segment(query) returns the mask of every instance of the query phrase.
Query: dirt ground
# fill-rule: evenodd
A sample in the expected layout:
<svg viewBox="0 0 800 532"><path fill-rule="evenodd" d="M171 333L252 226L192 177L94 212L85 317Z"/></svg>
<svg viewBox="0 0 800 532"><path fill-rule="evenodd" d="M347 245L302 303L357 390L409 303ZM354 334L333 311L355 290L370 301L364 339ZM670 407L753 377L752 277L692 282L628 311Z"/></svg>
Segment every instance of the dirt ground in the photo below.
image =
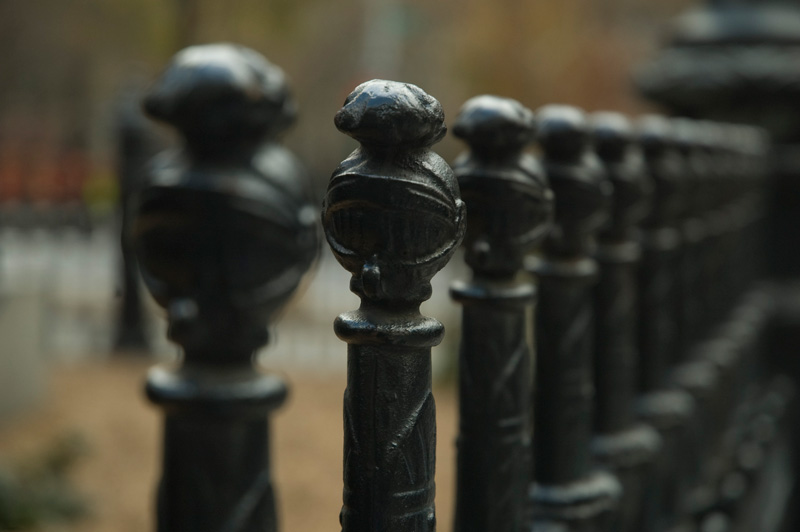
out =
<svg viewBox="0 0 800 532"><path fill-rule="evenodd" d="M149 361L120 358L108 361L85 363L54 368L50 377L49 394L42 404L0 427L0 459L26 455L45 446L54 437L67 431L79 431L88 441L92 451L74 470L74 483L91 500L92 516L73 525L45 528L44 532L141 532L154 529L153 493L157 480L160 455L160 413L147 403L141 391ZM284 531L337 531L342 488L342 396L345 376L325 378L291 374L291 398L274 419L273 459L279 500L280 529ZM438 423L437 478L437 520L439 529L445 531L451 528L454 473L454 436L457 422L453 387L437 387L435 391Z"/></svg>

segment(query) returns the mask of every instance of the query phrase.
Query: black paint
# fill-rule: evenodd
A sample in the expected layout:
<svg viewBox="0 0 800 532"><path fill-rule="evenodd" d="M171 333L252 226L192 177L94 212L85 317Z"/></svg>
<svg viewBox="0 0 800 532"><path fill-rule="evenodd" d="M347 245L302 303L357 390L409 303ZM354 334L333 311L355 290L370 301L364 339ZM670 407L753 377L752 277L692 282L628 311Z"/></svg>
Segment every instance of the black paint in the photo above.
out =
<svg viewBox="0 0 800 532"><path fill-rule="evenodd" d="M162 153L151 164L139 198L132 234L145 283L157 302L167 310L170 339L184 348L181 362L152 369L147 381L148 398L166 411L163 469L158 498L158 532L257 532L276 531L276 514L269 462L268 413L282 403L288 390L280 378L263 374L254 363L254 352L267 341L267 326L291 295L315 257L318 246L318 233L307 190L307 176L292 155L273 140L292 120L294 109L282 71L251 50L231 45L212 45L187 48L176 56L145 98L145 109L153 117L177 127L185 143L178 149Z"/></svg>
<svg viewBox="0 0 800 532"><path fill-rule="evenodd" d="M524 257L538 247L549 228L553 210L553 197L538 161L523 149L534 140L534 114L516 101L492 96L478 96L465 103L455 123L454 134L468 143L470 150L459 157L453 165L469 215L464 243L467 262L473 273L471 280L453 283L451 296L464 306L459 357L459 418L455 528L459 532L514 532L528 529L527 489L530 482L531 427L531 352L529 329L536 291L534 281L522 271Z"/></svg>
<svg viewBox="0 0 800 532"><path fill-rule="evenodd" d="M445 331L437 320L420 315L419 304L431 296L430 279L446 264L463 238L466 220L455 177L448 164L429 148L445 135L444 115L439 102L414 85L375 79L356 87L334 119L337 128L362 144L333 172L323 206L322 220L328 242L339 263L352 274L350 289L361 298L361 308L338 316L334 326L337 336L348 343L348 373L344 404L344 503L340 517L343 532L431 532L435 529L434 488L436 431L434 399L432 395L430 348L440 342Z"/></svg>

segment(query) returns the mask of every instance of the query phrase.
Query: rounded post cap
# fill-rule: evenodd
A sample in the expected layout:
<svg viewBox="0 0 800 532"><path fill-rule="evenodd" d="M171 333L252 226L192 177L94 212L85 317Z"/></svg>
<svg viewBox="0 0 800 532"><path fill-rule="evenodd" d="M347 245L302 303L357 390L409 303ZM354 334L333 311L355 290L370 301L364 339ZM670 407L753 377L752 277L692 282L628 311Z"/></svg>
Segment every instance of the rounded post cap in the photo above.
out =
<svg viewBox="0 0 800 532"><path fill-rule="evenodd" d="M343 107L336 114L334 120L337 129L369 147L429 147L443 138L447 130L444 120L444 113L440 103L417 86L412 84L378 79L365 82L358 86L346 99Z"/></svg>
<svg viewBox="0 0 800 532"><path fill-rule="evenodd" d="M468 143L473 151L486 152L498 152L517 151L535 139L535 124L533 112L516 100L489 95L481 95L470 99L463 105L455 121L453 128L454 135Z"/></svg>
<svg viewBox="0 0 800 532"><path fill-rule="evenodd" d="M152 86L144 101L144 108L151 117L171 124L181 132L189 143L198 142L208 145L227 139L251 138L255 140L279 134L293 123L297 112L283 71L254 50L234 44L209 44L189 47L179 52L172 60L157 82Z"/></svg>
<svg viewBox="0 0 800 532"><path fill-rule="evenodd" d="M579 157L587 146L589 138L588 123L584 112L576 107L565 105L548 105L539 109L536 113L536 122L537 136L546 156L558 159L564 158L571 159Z"/></svg>
<svg viewBox="0 0 800 532"><path fill-rule="evenodd" d="M594 112L589 118L590 129L595 148L601 159L608 162L621 160L633 140L633 130L629 120L619 112Z"/></svg>

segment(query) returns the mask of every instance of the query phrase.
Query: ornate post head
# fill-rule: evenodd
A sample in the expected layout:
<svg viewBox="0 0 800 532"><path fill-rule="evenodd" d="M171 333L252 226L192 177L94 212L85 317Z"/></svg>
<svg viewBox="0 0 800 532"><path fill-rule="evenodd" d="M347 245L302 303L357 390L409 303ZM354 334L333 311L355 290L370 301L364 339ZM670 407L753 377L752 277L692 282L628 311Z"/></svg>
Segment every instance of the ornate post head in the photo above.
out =
<svg viewBox="0 0 800 532"><path fill-rule="evenodd" d="M264 139L274 138L292 124L296 116L296 106L290 92L288 82L282 70L253 50L233 44L213 44L186 48L176 55L145 98L144 109L151 117L169 124L177 129L185 141L184 148L190 152L193 158L217 162L241 154L247 160Z"/></svg>
<svg viewBox="0 0 800 532"><path fill-rule="evenodd" d="M592 136L594 141L595 151L604 163L610 181L613 187L613 194L610 223L601 231L601 237L613 240L628 239L632 228L647 215L652 187L645 173L641 154L633 143L633 130L628 120L621 114L609 112L594 113L590 118Z"/></svg>
<svg viewBox="0 0 800 532"><path fill-rule="evenodd" d="M639 119L636 125L637 142L641 145L648 173L653 181L653 196L649 213L644 220L644 225L650 227L674 226L680 211L679 181L682 173L682 162L676 151L676 141L674 129L671 123L667 118L656 115L648 115Z"/></svg>
<svg viewBox="0 0 800 532"><path fill-rule="evenodd" d="M701 183L701 179L705 170L705 163L701 148L702 129L696 120L680 117L671 119L672 124L675 132L676 146L683 160L684 169L679 188L681 197L682 208L681 217L685 220L696 218L701 212L702 202L698 193ZM687 236L690 240L694 236Z"/></svg>
<svg viewBox="0 0 800 532"><path fill-rule="evenodd" d="M544 153L543 160L547 176L556 198L555 224L545 243L545 250L554 257L572 258L585 256L591 253L594 235L608 219L608 209L611 193L611 187L606 178L604 169L597 157L590 149L588 124L584 113L577 108L563 105L549 105L540 109L537 114L538 138Z"/></svg>
<svg viewBox="0 0 800 532"><path fill-rule="evenodd" d="M466 262L476 273L489 276L509 276L521 269L524 255L540 244L549 229L553 214L553 195L538 161L531 155L523 152L524 148L535 139L535 127L533 113L515 100L486 95L473 98L464 104L454 124L454 134L469 144L470 151L461 155L453 165L460 187L462 197L467 204L469 219L465 238Z"/></svg>
<svg viewBox="0 0 800 532"><path fill-rule="evenodd" d="M161 154L150 167L141 193L133 233L145 283L157 302L168 311L169 336L197 359L221 361L248 359L254 350L267 341L266 324L291 295L315 257L318 246L314 210L309 199L307 176L292 154L270 141L290 124L295 111L283 72L251 49L223 44L190 47L177 55L145 99L145 109L153 117L176 127L184 140L182 148Z"/></svg>
<svg viewBox="0 0 800 532"><path fill-rule="evenodd" d="M416 307L431 296L430 280L446 263L462 240L465 229L465 207L460 198L456 179L448 164L429 148L445 135L444 113L439 102L414 85L384 80L372 80L358 86L347 98L343 107L335 117L335 125L341 131L362 143L333 173L323 205L322 219L326 237L337 259L352 275L350 287L362 300L362 305Z"/></svg>

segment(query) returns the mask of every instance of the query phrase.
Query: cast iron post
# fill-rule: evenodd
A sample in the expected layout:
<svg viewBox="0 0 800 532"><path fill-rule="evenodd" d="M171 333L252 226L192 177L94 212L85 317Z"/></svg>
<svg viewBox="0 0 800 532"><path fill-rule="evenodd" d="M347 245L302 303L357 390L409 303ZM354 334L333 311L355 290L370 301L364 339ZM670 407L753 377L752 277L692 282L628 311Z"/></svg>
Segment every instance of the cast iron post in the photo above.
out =
<svg viewBox="0 0 800 532"><path fill-rule="evenodd" d="M678 183L680 211L678 226L681 238L677 276L678 308L678 339L672 364L677 365L687 360L691 347L703 336L701 299L699 295L702 266L703 241L705 237L705 224L702 217L701 202L701 183L703 168L702 157L698 157L700 149L699 140L701 133L695 121L683 118L674 118L672 122L677 147L682 160L682 173Z"/></svg>
<svg viewBox="0 0 800 532"><path fill-rule="evenodd" d="M660 437L653 428L636 420L635 409L637 357L636 346L637 299L636 278L641 251L634 228L646 213L651 193L651 183L645 174L641 154L632 143L633 132L626 118L616 113L597 113L591 116L591 128L595 149L603 163L613 188L610 222L600 231L596 256L599 267L599 281L595 288L595 309L596 315L594 373L596 395L592 449L597 460L613 470L623 484L623 498L612 529L622 532L640 530L643 513L643 487L649 467L660 447Z"/></svg>
<svg viewBox="0 0 800 532"><path fill-rule="evenodd" d="M589 148L589 132L584 114L578 109L565 106L546 106L538 112L538 136L544 152L543 164L556 200L554 226L545 241L543 260L530 266L540 279L540 307L536 319L536 349L533 483L531 493L535 523L534 530L550 530L556 523L572 531L588 532L602 529L601 520L613 509L621 491L619 483L612 474L594 467L590 449L595 395L593 386L594 324L592 293L597 276L597 264L592 257L595 247L595 234L607 219L611 189L600 162Z"/></svg>
<svg viewBox="0 0 800 532"><path fill-rule="evenodd" d="M769 323L772 346L761 357L771 360L774 370L790 374L796 382L800 382L800 365L795 355L800 347L800 308L798 304L797 276L800 272L800 254L794 229L798 224L798 206L800 202L800 159L796 156L800 142L800 123L798 109L800 90L800 4L795 0L706 0L687 10L672 24L666 48L637 72L637 85L643 94L676 114L698 118L753 124L766 128L771 137L768 167L770 180L765 184L762 201L767 203L762 220L734 236L736 257L730 279L736 287L748 286L754 274L769 276L777 287L771 291L773 311ZM785 531L800 529L800 492L798 488L792 502L786 506ZM773 486L797 476L797 465L787 464L775 469ZM800 435L783 426L782 430L792 441L794 459L800 452ZM753 269L765 256L763 271ZM743 245L743 235L756 246ZM748 201L744 201L734 208L739 211Z"/></svg>
<svg viewBox="0 0 800 532"><path fill-rule="evenodd" d="M680 296L681 344L671 378L675 385L691 394L697 406L689 435L687 458L694 462L685 475L692 488L684 493L685 507L693 519L699 524L713 503L714 493L713 485L709 481L719 428L719 419L714 415L712 406L720 385L720 375L717 366L702 354L714 347L707 311L703 296L706 291L704 272L708 255L716 251L710 246L709 225L710 208L707 182L711 179L712 169L707 151L714 143L713 135L702 122L688 119L672 119L686 170L682 197L686 207L681 224L683 243L680 276Z"/></svg>
<svg viewBox="0 0 800 532"><path fill-rule="evenodd" d="M638 395L637 408L640 418L658 430L662 439L663 448L653 480L645 489L647 499L655 505L644 518L643 530L660 531L676 525L681 512L681 499L685 490L684 468L687 461L682 454L681 442L694 408L693 398L686 392L669 385L669 374L676 347L678 305L676 299L678 252L681 238L678 228L679 199L679 182L683 173L682 160L675 148L674 130L667 119L655 115L643 117L637 124L637 139L642 148L647 172L653 183L653 194L648 215L643 220L641 234L642 259L638 277L639 309L638 332Z"/></svg>
<svg viewBox="0 0 800 532"><path fill-rule="evenodd" d="M420 315L419 304L431 296L430 279L446 264L462 240L465 228L465 210L454 174L446 162L429 148L446 134L443 112L439 102L414 85L375 79L356 87L334 119L337 129L362 143L333 173L323 205L322 219L326 237L338 261L352 274L350 288L362 301L359 309L339 315L333 326L338 337L348 343L348 372L344 403L344 503L340 516L343 532L433 532L435 525L434 496L435 445L435 408L431 388L431 347L441 342L444 331L440 321Z"/></svg>
<svg viewBox="0 0 800 532"><path fill-rule="evenodd" d="M523 150L534 138L534 114L517 101L493 96L478 96L465 103L454 125L454 134L467 142L470 149L455 161L454 168L467 209L468 222L465 240L465 259L473 274L471 280L453 283L450 295L464 306L459 357L459 419L455 527L456 532L522 532L529 524L526 492L530 481L530 465L531 413L531 351L529 331L536 291L533 279L522 270L524 256L538 247L550 226L553 210L553 197L538 161Z"/></svg>
<svg viewBox="0 0 800 532"><path fill-rule="evenodd" d="M170 339L184 348L181 362L152 369L147 382L148 397L166 411L163 469L158 495L158 532L275 532L276 518L270 470L268 413L282 403L288 390L280 378L262 373L254 363L254 352L267 342L267 324L291 295L315 257L318 246L316 217L308 199L306 176L293 155L273 141L292 121L294 108L283 72L252 50L231 45L212 45L187 48L178 54L144 100L146 111L153 117L173 125L183 137L183 147L161 154L151 165L139 199L133 234L145 284L168 315Z"/></svg>

